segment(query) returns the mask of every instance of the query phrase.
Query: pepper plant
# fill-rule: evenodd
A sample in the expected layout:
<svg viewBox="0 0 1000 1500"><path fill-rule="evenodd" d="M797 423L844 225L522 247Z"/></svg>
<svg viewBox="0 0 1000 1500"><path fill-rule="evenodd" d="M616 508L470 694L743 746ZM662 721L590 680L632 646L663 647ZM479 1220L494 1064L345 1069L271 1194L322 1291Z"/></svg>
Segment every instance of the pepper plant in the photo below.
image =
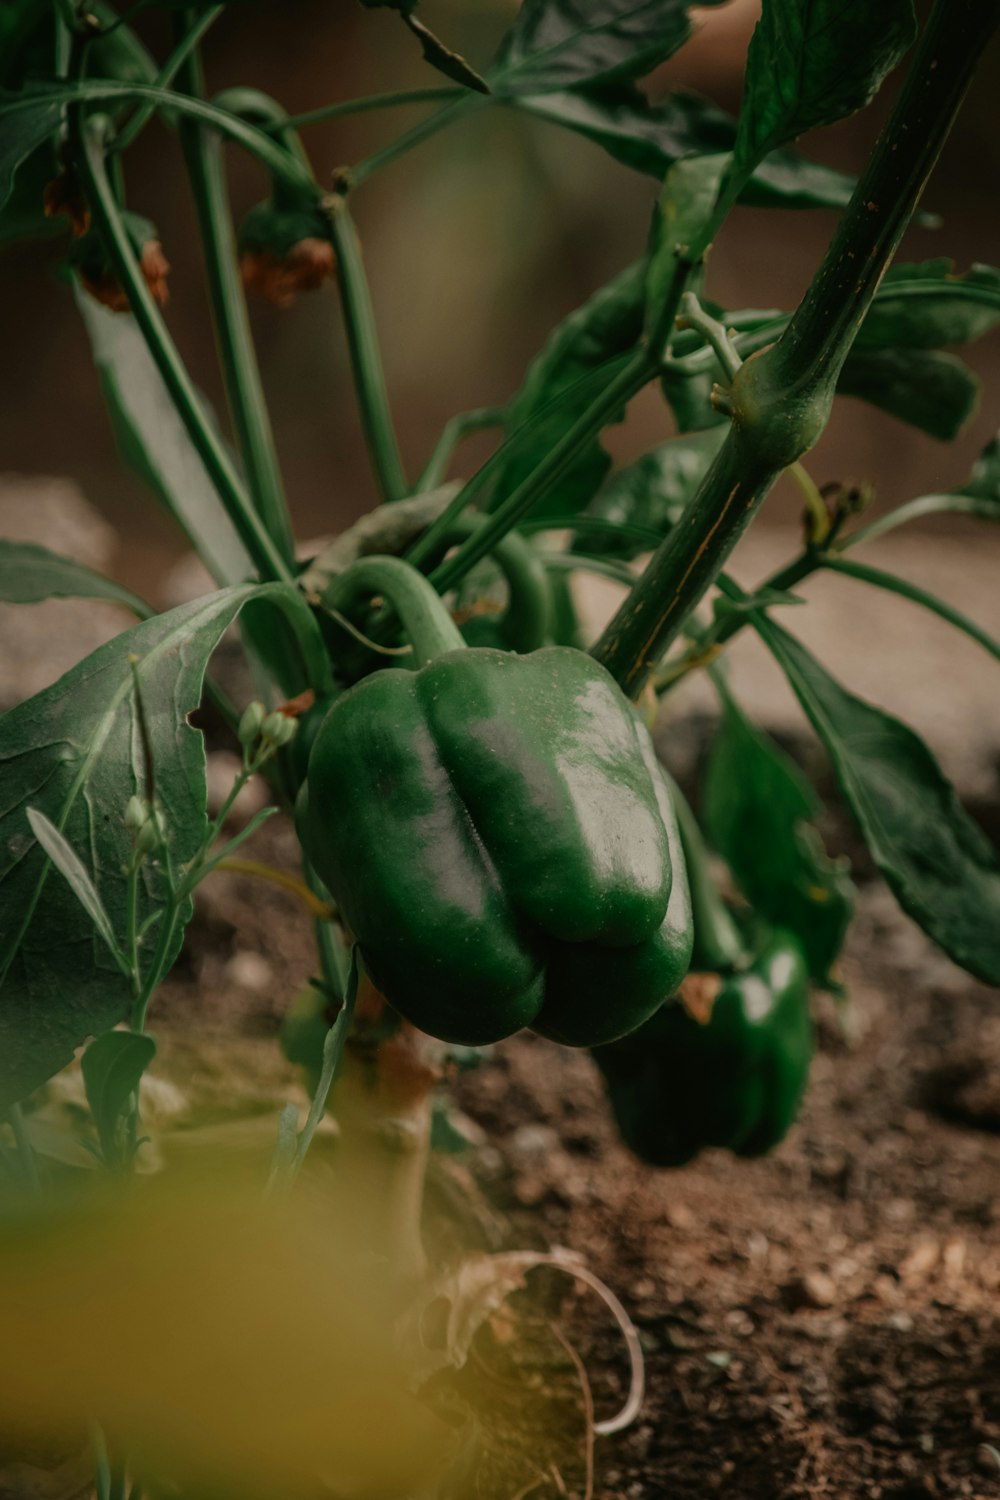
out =
<svg viewBox="0 0 1000 1500"><path fill-rule="evenodd" d="M851 396L944 440L955 436L974 407L976 379L951 349L1000 323L1000 270L893 259L1000 14L1000 0L937 0L921 29L909 0L766 0L749 48L739 118L687 93L651 103L641 84L693 31L688 0L524 0L493 59L465 59L423 22L415 0L362 0L397 13L437 80L402 93L336 101L304 115L248 86L207 97L199 50L209 28L239 27L243 5L12 0L0 14L0 235L64 234L69 278L123 454L174 518L217 586L206 596L159 614L109 579L40 547L0 543L0 599L21 604L65 594L118 600L138 622L0 721L0 1110L9 1119L0 1160L12 1184L45 1182L45 1142L31 1130L34 1100L79 1049L102 1165L129 1173L142 1149L140 1081L156 1050L146 1026L149 1000L178 955L197 886L255 833L261 817L227 842L224 819L244 779L266 776L273 810L295 817L303 854L298 888L314 917L317 979L286 1027L286 1048L310 1075L314 1104L303 1132L283 1115L270 1182L294 1177L327 1103L348 1122L353 1094L342 1060L362 1057L414 1134L407 1229L384 1206L400 1189L390 1169L373 1199L387 1258L425 1276L417 1218L432 1094L446 1049L498 1041L524 1026L593 1053L626 1144L654 1165L679 1165L708 1144L759 1154L787 1131L805 1085L811 1049L808 984L831 987L854 900L847 869L819 843L815 789L746 712L724 648L743 629L755 631L778 662L830 760L842 798L900 905L959 966L1000 985L1000 861L913 730L844 687L783 623L808 575L829 571L922 605L1000 656L1000 645L952 606L855 557L874 536L934 512L1000 519L1000 442L989 444L968 479L861 523L856 489L820 490L804 465L837 400ZM506 406L454 415L415 474L401 460L353 208L370 180L437 132L501 107L562 126L649 180L651 227L632 262L553 330ZM340 298L361 430L382 504L315 556L300 558L251 337L246 292L284 303L331 285ZM194 386L165 314L167 264L155 226L126 207L132 145L154 114L172 127L196 211L229 421L222 428ZM720 306L714 293L710 250L739 202L781 211L837 208L837 230L798 307L760 311ZM697 821L657 762L648 726L679 680L708 672L721 706ZM724 571L733 548L786 470L805 496L802 550L750 593ZM347 169L309 160L300 133L314 121L404 104L434 106L418 124ZM859 181L806 159L795 139L863 108L899 66L903 85ZM187 718L207 694L241 747L243 769L222 812L208 820L204 742ZM600 437L648 386L661 391L671 438L617 471ZM617 579L625 596L598 639L585 639L568 582L587 571ZM212 652L234 622L261 686L260 701L234 704L213 674ZM263 172L262 202L240 226L229 211L225 149L248 152ZM494 429L493 453L464 480L448 478L464 435ZM132 26L141 10L169 10L171 49L154 59ZM725 897L709 849L729 866Z"/></svg>

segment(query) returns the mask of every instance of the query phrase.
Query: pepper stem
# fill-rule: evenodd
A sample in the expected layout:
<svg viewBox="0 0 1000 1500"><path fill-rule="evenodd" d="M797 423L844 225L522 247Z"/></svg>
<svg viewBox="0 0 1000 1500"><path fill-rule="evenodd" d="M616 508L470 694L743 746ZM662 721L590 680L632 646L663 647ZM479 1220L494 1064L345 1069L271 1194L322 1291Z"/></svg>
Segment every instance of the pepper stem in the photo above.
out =
<svg viewBox="0 0 1000 1500"><path fill-rule="evenodd" d="M347 615L364 603L381 597L396 614L412 647L414 664L419 668L445 652L464 648L465 642L440 597L427 579L402 559L390 556L372 556L359 560L334 577L322 592L321 603L326 609Z"/></svg>

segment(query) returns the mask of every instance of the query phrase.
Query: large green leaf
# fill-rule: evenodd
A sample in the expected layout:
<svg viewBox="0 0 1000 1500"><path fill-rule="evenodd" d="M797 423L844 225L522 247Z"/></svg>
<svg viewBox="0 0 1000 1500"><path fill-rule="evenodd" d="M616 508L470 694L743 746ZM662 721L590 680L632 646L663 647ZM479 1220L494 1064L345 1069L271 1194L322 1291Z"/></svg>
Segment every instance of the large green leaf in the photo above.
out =
<svg viewBox="0 0 1000 1500"><path fill-rule="evenodd" d="M692 0L524 0L513 26L500 47L489 81L497 93L534 93L619 82L643 77L685 43L692 29L688 13ZM721 4L724 0L706 0L710 4Z"/></svg>
<svg viewBox="0 0 1000 1500"><path fill-rule="evenodd" d="M861 348L851 349L838 380L836 393L860 398L893 416L943 441L954 440L975 409L979 391L979 379L957 356L926 349Z"/></svg>
<svg viewBox="0 0 1000 1500"><path fill-rule="evenodd" d="M899 264L889 269L857 336L854 348L938 349L947 344L972 342L1000 323L1000 270L976 263L966 273L956 276L952 260L941 258L917 264Z"/></svg>
<svg viewBox="0 0 1000 1500"><path fill-rule="evenodd" d="M736 122L729 114L697 95L675 91L655 106L636 88L627 84L604 88L515 96L508 101L529 113L565 127L595 142L621 163L661 181L672 164L684 156L731 151L736 137ZM844 207L852 196L853 178L811 161L793 151L781 149L762 162L742 191L741 201L757 205L805 208L820 206Z"/></svg>
<svg viewBox="0 0 1000 1500"><path fill-rule="evenodd" d="M761 614L753 622L784 672L831 759L843 797L857 821L872 856L902 907L956 963L990 984L1000 985L1000 859L980 827L971 819L925 743L905 724L845 690L798 641Z"/></svg>
<svg viewBox="0 0 1000 1500"><path fill-rule="evenodd" d="M855 894L845 860L829 860L814 824L823 809L813 787L778 745L752 724L729 693L724 691L722 721L706 768L701 808L709 840L726 860L738 885L753 907L774 924L788 928L797 935L808 958L811 977L819 984L830 984L830 971L840 951L854 908Z"/></svg>
<svg viewBox="0 0 1000 1500"><path fill-rule="evenodd" d="M559 324L527 371L524 383L508 407L508 430L512 433L562 396L552 415L535 423L529 439L520 443L497 477L491 503L498 504L525 478L577 418L590 399L589 389L574 400L571 388L606 363L632 348L640 337L643 322L645 264L641 262L628 268ZM563 519L581 510L599 488L610 466L610 459L596 436L532 511L532 519Z"/></svg>
<svg viewBox="0 0 1000 1500"><path fill-rule="evenodd" d="M744 93L734 154L734 168L740 178L747 176L769 153L807 131L845 117L867 104L914 40L917 28L911 0L777 0L763 0L763 10L748 49Z"/></svg>
<svg viewBox="0 0 1000 1500"><path fill-rule="evenodd" d="M0 602L26 604L40 602L51 597L70 598L91 597L121 604L143 619L150 611L143 601L119 584L73 559L67 558L38 545L0 539Z"/></svg>
<svg viewBox="0 0 1000 1500"><path fill-rule="evenodd" d="M173 862L178 868L193 857L207 833L204 742L186 717L200 703L206 664L221 635L248 602L263 599L284 612L302 644L301 686L306 686L324 653L315 622L300 593L285 585L242 585L211 595L133 627L96 651L49 688L0 717L0 1111L27 1094L64 1065L87 1036L111 1028L127 1014L132 991L70 886L56 871L29 827L27 809L42 813L61 834L82 863L120 942L124 939L130 839L123 820L129 796L154 794L166 823ZM164 890L156 868L146 865L139 895L140 924L163 904ZM146 725L153 765L147 766L142 722ZM135 682L141 695L142 721L137 706ZM179 945L181 922L171 951Z"/></svg>
<svg viewBox="0 0 1000 1500"><path fill-rule="evenodd" d="M661 537L674 525L703 477L726 436L726 430L722 426L662 443L611 477L587 508L585 515L619 527L640 527ZM649 543L631 539L627 531L596 536L584 531L580 541L574 548L602 556L630 559L649 548Z"/></svg>
<svg viewBox="0 0 1000 1500"><path fill-rule="evenodd" d="M254 573L252 564L191 441L131 314L112 312L78 289L75 297L87 330L115 435L124 461L143 479L189 537L212 576L221 584L234 583Z"/></svg>
<svg viewBox="0 0 1000 1500"><path fill-rule="evenodd" d="M36 153L44 152L51 138L58 129L61 121L61 106L41 95L36 101L8 113L0 109L0 209L4 208L14 191L15 177L23 162L25 170L35 180L40 174L27 161Z"/></svg>

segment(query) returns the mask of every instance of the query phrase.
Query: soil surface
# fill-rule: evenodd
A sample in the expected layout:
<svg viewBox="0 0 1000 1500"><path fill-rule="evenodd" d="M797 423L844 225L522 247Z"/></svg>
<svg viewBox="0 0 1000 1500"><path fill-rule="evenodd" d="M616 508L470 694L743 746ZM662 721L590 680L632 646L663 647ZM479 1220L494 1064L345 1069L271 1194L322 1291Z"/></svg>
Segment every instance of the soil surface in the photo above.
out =
<svg viewBox="0 0 1000 1500"><path fill-rule="evenodd" d="M648 1391L640 1417L626 1432L595 1441L593 1495L618 1500L723 1494L736 1500L1000 1495L1000 1022L995 997L935 954L879 885L865 882L843 969L850 997L846 1010L817 996L818 1049L806 1105L789 1138L766 1160L740 1161L714 1150L677 1172L655 1172L635 1161L617 1140L590 1059L525 1034L497 1047L451 1090L459 1125L473 1141L460 1155L439 1157L428 1196L430 1238L449 1220L469 1250L569 1248L618 1294L640 1330ZM222 875L207 886L181 964L159 997L151 1023L160 1040L163 1072L180 1080L197 1113L259 1113L262 1149L293 1082L272 1041L289 998L308 976L307 923L286 894L239 876ZM572 1348L584 1366L598 1421L618 1409L627 1389L627 1362L620 1334L597 1297L564 1276L533 1272L532 1295L515 1300L513 1324L488 1327L476 1346L477 1396L488 1427L488 1455L471 1468L462 1500L586 1495L587 1412ZM279 865L294 852L289 833L274 827L259 852Z"/></svg>

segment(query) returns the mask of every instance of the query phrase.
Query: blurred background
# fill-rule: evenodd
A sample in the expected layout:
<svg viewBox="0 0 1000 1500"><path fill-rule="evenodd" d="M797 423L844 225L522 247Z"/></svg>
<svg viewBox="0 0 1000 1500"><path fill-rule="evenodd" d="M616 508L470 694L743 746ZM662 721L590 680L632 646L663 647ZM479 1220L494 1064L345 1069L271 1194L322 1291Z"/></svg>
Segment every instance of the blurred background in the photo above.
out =
<svg viewBox="0 0 1000 1500"><path fill-rule="evenodd" d="M467 119L375 175L353 199L374 298L393 408L405 458L413 473L424 463L445 420L459 409L507 401L554 324L639 253L644 243L656 185L566 130L498 107ZM121 537L114 571L124 582L156 598L157 579L184 544L116 455L82 326L58 273L64 245L60 235L47 242L7 246L0 254L0 306L6 346L4 398L0 406L0 465L10 472L69 476ZM356 418L335 294L329 286L282 311L255 301L254 325L298 535L308 537L342 528L376 501ZM389 10L367 11L353 0L263 0L235 7L209 32L204 49L210 89L245 83L262 87L293 113L382 90L432 86L442 81L423 64L414 40ZM850 400L841 401L810 465L817 480L871 477L882 505L962 480L977 450L997 428L1000 343L995 337L967 354L987 384L979 412L956 445L942 444ZM989 56L927 193L926 204L943 217L942 229L911 228L901 254L909 260L948 254L963 270L972 259L1000 261L995 205L1000 146L995 127L1000 51ZM175 138L154 122L128 159L130 205L156 220L172 268L169 324L200 385L221 410L195 226ZM740 208L711 255L708 289L726 307L793 306L823 251L836 217L828 211L766 211ZM756 0L732 0L726 7L696 12L696 38L648 81L654 97L672 87L697 89L732 111L738 109L746 44L760 7ZM435 108L423 105L346 118L306 128L304 139L319 179L379 148ZM517 7L516 0L424 0L421 13L452 45L483 67ZM894 79L871 109L802 143L804 151L843 170L859 171L892 98ZM670 435L671 416L652 388L608 440L623 460ZM238 217L267 193L266 179L250 158L230 152L232 195ZM169 50L164 16L141 15L138 28L157 57ZM778 489L760 524L793 519L799 507L793 492ZM486 437L463 448L458 470L466 473L491 441Z"/></svg>

